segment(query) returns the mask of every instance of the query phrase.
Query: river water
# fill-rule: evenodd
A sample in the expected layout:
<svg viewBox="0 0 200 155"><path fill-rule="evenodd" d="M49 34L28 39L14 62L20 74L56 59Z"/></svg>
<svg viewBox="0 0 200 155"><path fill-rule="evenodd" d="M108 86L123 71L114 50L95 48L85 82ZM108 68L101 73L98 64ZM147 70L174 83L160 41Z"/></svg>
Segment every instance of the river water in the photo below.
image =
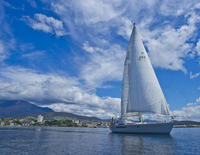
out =
<svg viewBox="0 0 200 155"><path fill-rule="evenodd" d="M170 135L148 135L126 134L116 134L110 133L109 128L79 128L57 127L0 127L0 155L43 155L65 155L70 154L74 155L78 154L83 155L93 155L97 154L104 155L111 154L115 155L122 154L126 155L133 154L139 155L146 154L154 155L155 154L161 155L170 154L180 154L180 155L184 154L193 155L200 154L200 128L174 128Z"/></svg>

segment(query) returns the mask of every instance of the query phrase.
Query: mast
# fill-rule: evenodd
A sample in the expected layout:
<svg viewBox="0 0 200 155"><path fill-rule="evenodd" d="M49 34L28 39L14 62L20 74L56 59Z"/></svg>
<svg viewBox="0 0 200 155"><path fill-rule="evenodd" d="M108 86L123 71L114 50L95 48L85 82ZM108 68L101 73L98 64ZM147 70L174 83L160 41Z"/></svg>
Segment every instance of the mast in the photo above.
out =
<svg viewBox="0 0 200 155"><path fill-rule="evenodd" d="M142 112L148 112L166 115L169 115L169 109L161 88L156 76L149 58L147 53L145 49L139 32L134 22L132 32L129 43L125 61L124 65L124 69L122 86L121 109L121 117L122 117L130 113L134 115L138 114L136 115L142 116Z"/></svg>

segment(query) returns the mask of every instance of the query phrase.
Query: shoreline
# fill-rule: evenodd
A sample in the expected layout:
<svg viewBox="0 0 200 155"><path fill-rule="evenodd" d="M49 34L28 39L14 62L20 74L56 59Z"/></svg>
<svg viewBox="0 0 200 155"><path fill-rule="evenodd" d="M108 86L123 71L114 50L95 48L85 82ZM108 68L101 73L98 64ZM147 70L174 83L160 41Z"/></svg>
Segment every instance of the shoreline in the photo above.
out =
<svg viewBox="0 0 200 155"><path fill-rule="evenodd" d="M61 127L64 128L62 127L76 128L110 128L108 127L93 127L79 126L0 126L0 128L12 127L10 128L14 127L12 128L21 127ZM186 125L174 125L173 128L199 128L200 126L200 125L188 125L190 126Z"/></svg>
<svg viewBox="0 0 200 155"><path fill-rule="evenodd" d="M200 127L200 125L174 125L173 128L196 128Z"/></svg>

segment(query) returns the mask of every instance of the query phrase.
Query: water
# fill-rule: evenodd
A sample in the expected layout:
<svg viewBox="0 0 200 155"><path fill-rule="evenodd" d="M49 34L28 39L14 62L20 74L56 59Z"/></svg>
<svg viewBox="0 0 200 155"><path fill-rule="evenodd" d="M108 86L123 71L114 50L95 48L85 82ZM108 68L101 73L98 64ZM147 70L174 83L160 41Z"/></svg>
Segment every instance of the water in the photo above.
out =
<svg viewBox="0 0 200 155"><path fill-rule="evenodd" d="M200 154L200 128L176 128L172 130L171 135L154 135L114 134L110 133L109 129L105 128L77 128L55 127L11 127L2 127L0 130L0 155L10 155L14 154L19 155L60 155L75 154L90 155L101 154L105 155L110 154L116 155L121 154L127 155L132 154L140 155L141 154L156 154L160 155L164 154L186 154L191 155L196 154Z"/></svg>

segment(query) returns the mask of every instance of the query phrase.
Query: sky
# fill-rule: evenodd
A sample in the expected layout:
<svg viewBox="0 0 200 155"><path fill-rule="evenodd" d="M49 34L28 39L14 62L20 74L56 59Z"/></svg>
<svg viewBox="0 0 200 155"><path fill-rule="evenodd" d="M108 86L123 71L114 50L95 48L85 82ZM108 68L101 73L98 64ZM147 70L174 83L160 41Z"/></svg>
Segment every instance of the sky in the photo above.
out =
<svg viewBox="0 0 200 155"><path fill-rule="evenodd" d="M45 107L49 107L56 111L61 111L70 112L81 115L94 116L102 118L110 118L119 114L120 110L121 84L124 61L133 24L135 22L142 36L144 44L149 56L171 111L175 115L177 119L200 120L200 8L200 4L199 0L143 0L139 1L135 0L19 0L0 0L0 99L9 99L26 100L37 105Z"/></svg>

